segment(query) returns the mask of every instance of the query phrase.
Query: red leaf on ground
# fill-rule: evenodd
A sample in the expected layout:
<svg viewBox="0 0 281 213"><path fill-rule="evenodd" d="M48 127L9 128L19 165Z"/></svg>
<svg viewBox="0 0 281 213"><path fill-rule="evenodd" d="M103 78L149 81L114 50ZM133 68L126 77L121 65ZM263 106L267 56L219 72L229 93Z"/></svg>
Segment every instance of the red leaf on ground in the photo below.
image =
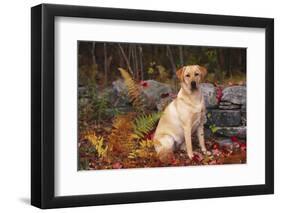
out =
<svg viewBox="0 0 281 213"><path fill-rule="evenodd" d="M118 162L117 162L113 164L112 167L114 169L118 169L122 168L122 164Z"/></svg>
<svg viewBox="0 0 281 213"><path fill-rule="evenodd" d="M192 159L192 161L196 162L197 163L201 162L203 160L203 156L199 153L198 153L194 154L194 155Z"/></svg>
<svg viewBox="0 0 281 213"><path fill-rule="evenodd" d="M173 157L171 161L171 164L173 165L177 165L181 162L179 160L174 157Z"/></svg>
<svg viewBox="0 0 281 213"><path fill-rule="evenodd" d="M211 160L209 163L209 165L216 165L217 164L217 160L213 159L215 160Z"/></svg>
<svg viewBox="0 0 281 213"><path fill-rule="evenodd" d="M219 148L219 144L218 143L214 143L212 147L212 149L218 149Z"/></svg>
<svg viewBox="0 0 281 213"><path fill-rule="evenodd" d="M218 156L222 153L221 152L219 149L213 149L212 151L213 155Z"/></svg>
<svg viewBox="0 0 281 213"><path fill-rule="evenodd" d="M236 148L240 148L241 144L241 143L237 141L238 142L234 142L234 147Z"/></svg>
<svg viewBox="0 0 281 213"><path fill-rule="evenodd" d="M244 152L246 151L246 144L242 143L241 142L240 147L241 151L245 151Z"/></svg>
<svg viewBox="0 0 281 213"><path fill-rule="evenodd" d="M223 155L227 157L227 156L231 155L232 151L231 153L231 150L225 149L226 148L222 149L222 151Z"/></svg>
<svg viewBox="0 0 281 213"><path fill-rule="evenodd" d="M194 155L192 159L192 161L196 162L197 164L199 161L199 156L198 155Z"/></svg>

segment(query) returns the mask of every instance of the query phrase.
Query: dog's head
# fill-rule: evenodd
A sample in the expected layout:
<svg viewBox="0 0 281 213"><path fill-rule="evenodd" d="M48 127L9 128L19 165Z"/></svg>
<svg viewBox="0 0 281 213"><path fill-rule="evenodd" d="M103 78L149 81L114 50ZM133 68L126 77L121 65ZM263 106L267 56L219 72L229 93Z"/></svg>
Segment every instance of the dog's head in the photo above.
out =
<svg viewBox="0 0 281 213"><path fill-rule="evenodd" d="M199 83L204 79L207 74L207 69L204 67L197 65L188 65L190 66L185 66L179 69L176 74L177 74L177 76L181 82L185 90L189 90L186 92L191 92L199 90L198 89Z"/></svg>

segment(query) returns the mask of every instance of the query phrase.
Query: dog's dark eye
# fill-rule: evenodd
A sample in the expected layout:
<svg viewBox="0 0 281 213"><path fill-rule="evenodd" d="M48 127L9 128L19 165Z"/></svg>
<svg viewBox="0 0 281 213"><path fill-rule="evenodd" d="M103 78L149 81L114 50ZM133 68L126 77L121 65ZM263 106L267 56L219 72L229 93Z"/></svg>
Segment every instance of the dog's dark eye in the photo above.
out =
<svg viewBox="0 0 281 213"><path fill-rule="evenodd" d="M198 76L199 74L200 73L195 73L195 76Z"/></svg>
<svg viewBox="0 0 281 213"><path fill-rule="evenodd" d="M190 77L190 74L187 74L186 77Z"/></svg>

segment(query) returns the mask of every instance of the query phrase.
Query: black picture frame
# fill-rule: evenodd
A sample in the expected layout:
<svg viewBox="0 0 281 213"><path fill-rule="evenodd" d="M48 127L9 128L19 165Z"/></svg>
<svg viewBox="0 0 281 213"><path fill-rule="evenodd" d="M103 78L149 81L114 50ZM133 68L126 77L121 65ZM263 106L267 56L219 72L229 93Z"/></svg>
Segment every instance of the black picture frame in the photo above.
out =
<svg viewBox="0 0 281 213"><path fill-rule="evenodd" d="M43 209L50 208L70 207L113 204L147 202L177 200L188 199L211 198L267 194L274 194L274 20L269 18L262 18L216 15L185 13L156 11L105 8L97 7L73 6L46 4L42 4L31 8L31 100L31 192L31 204ZM54 60L54 21L57 16L69 17L92 18L153 22L229 26L256 28L264 28L266 33L265 64L266 79L265 77L266 93L266 108L265 165L265 184L258 185L232 186L192 189L185 189L121 193L64 196L56 197L54 194L55 185L54 156L55 109Z"/></svg>

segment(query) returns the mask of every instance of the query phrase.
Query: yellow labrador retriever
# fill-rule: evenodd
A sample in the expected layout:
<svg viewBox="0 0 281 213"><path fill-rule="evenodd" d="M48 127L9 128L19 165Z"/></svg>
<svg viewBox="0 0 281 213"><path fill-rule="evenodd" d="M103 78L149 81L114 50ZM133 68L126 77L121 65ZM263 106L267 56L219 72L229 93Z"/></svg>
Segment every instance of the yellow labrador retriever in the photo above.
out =
<svg viewBox="0 0 281 213"><path fill-rule="evenodd" d="M194 132L196 132L202 152L207 153L204 140L204 133L205 109L204 98L201 92L199 83L206 76L207 72L206 68L198 65L191 65L189 66L185 66L177 71L177 76L181 83L181 88L177 96L166 108L160 119L154 135L155 149L161 161L165 161L173 155L174 149L178 147L182 148L186 147L187 154L191 160L193 158L193 154L191 136Z"/></svg>

